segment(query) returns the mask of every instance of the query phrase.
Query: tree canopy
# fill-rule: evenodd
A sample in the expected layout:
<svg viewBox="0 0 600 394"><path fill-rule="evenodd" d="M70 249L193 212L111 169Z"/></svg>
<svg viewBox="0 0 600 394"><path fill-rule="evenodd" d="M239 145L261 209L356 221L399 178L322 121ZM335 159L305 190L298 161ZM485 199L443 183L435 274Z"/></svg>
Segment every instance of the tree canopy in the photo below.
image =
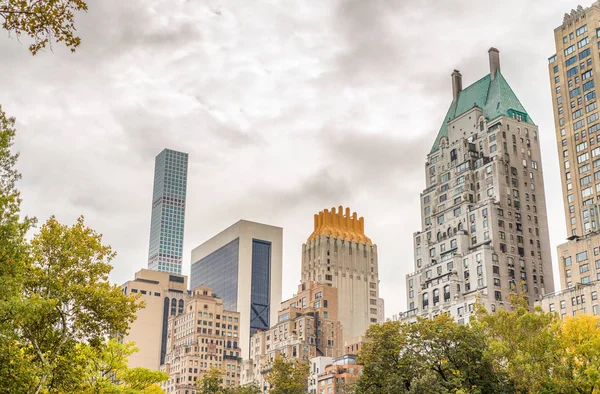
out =
<svg viewBox="0 0 600 394"><path fill-rule="evenodd" d="M266 375L266 380L271 387L269 391L270 394L304 394L307 390L309 370L309 365L299 360L289 360L280 357L275 359L271 365L271 371Z"/></svg>
<svg viewBox="0 0 600 394"><path fill-rule="evenodd" d="M76 35L75 16L77 12L85 12L88 8L85 0L10 0L5 2L0 1L0 17L1 27L18 38L24 35L30 37L33 41L29 46L30 51L34 56L40 50L50 46L53 42L62 43L74 53L82 40Z"/></svg>

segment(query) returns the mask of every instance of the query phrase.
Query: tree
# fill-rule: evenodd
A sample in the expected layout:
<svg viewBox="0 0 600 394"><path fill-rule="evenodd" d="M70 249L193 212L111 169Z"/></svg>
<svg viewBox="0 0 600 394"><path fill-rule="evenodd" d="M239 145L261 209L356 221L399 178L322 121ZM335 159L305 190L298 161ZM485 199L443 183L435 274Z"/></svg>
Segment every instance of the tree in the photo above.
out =
<svg viewBox="0 0 600 394"><path fill-rule="evenodd" d="M85 345L79 345L77 354L81 360L84 367L80 372L81 376L85 376L85 381L83 381L79 392L92 394L97 392L132 394L153 394L163 393L158 384L168 379L168 375L163 372L149 370L145 368L128 368L128 357L138 351L133 342L123 344L113 339L106 342L99 346L92 347Z"/></svg>
<svg viewBox="0 0 600 394"><path fill-rule="evenodd" d="M13 335L12 316L20 304L21 290L26 267L25 260L29 249L25 238L28 230L35 224L35 220L27 217L21 219L20 208L21 199L16 184L21 177L15 167L19 155L11 152L15 135L15 119L7 116L0 104L0 387L9 392L28 392L31 386L32 379L35 374L35 367L31 362L31 356L25 353L23 348Z"/></svg>
<svg viewBox="0 0 600 394"><path fill-rule="evenodd" d="M405 366L400 364L401 360L401 352L406 342L406 335L401 330L402 324L396 321L388 321L380 325L371 325L368 329L365 335L365 341L358 355L357 362L363 365L363 373L356 383L356 391L364 394L388 392L402 393L406 391L405 382L408 370Z"/></svg>
<svg viewBox="0 0 600 394"><path fill-rule="evenodd" d="M387 322L381 325L373 325L367 331L366 340L359 353L358 362L363 365L363 372L356 382L356 391L365 394L386 392L403 393L504 393L511 392L510 384L504 376L494 371L492 362L485 355L486 342L482 333L464 325L459 325L449 316L443 314L430 320L419 319L415 324L402 324L398 322Z"/></svg>
<svg viewBox="0 0 600 394"><path fill-rule="evenodd" d="M40 50L45 48L53 42L61 42L74 53L81 42L80 38L75 34L76 30L74 20L76 12L88 10L86 0L10 0L0 3L0 15L2 23L2 28L13 34L18 38L24 34L33 39L33 43L29 47L30 52L34 55Z"/></svg>
<svg viewBox="0 0 600 394"><path fill-rule="evenodd" d="M307 390L308 385L309 365L298 360L289 360L282 358L276 358L271 365L271 371L266 375L266 380L272 388L269 391L270 394L304 394Z"/></svg>
<svg viewBox="0 0 600 394"><path fill-rule="evenodd" d="M538 306L531 312L526 298L514 295L510 298L514 310L508 311L502 309L492 314L480 305L476 308L477 321L473 325L485 335L487 344L486 354L494 363L494 368L505 373L514 384L516 392L523 393L551 393L558 392L553 379L553 372L561 363L561 354L560 343L556 339L559 334L561 322L558 316L554 313L545 313Z"/></svg>
<svg viewBox="0 0 600 394"><path fill-rule="evenodd" d="M198 388L197 394L222 394L221 388L223 372L219 369L215 368L211 368L197 383L196 385Z"/></svg>
<svg viewBox="0 0 600 394"><path fill-rule="evenodd" d="M562 351L562 362L553 368L553 376L560 393L600 393L600 319L587 315L579 315L575 317L569 317L562 323L557 340Z"/></svg>

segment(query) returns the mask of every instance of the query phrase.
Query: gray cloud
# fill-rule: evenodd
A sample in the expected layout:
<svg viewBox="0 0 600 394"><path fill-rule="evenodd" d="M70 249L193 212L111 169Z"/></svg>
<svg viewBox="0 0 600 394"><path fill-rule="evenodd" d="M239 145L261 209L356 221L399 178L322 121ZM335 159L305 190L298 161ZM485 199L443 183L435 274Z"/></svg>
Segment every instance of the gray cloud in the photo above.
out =
<svg viewBox="0 0 600 394"><path fill-rule="evenodd" d="M299 278L301 244L312 231L312 214L342 203L365 217L366 232L379 245L382 292L390 315L404 309L404 275L412 269L412 233L420 228L418 195L424 186L423 164L451 99L450 74L455 67L461 70L465 87L488 73L487 50L491 45L500 48L503 73L540 128L549 212L562 212L556 153L546 60L554 51L552 31L573 6L571 1L512 0L402 1L370 0L297 1L265 0L140 1L90 0L89 12L76 19L83 44L74 56L56 44L52 51L30 57L26 40L0 39L0 103L18 122L17 148L22 154L19 166L24 176L21 186L25 212L43 219L55 213L63 222L72 222L80 213L119 253L111 279L122 283L146 265L154 156L166 147L190 152L184 272L189 271L189 250L240 218L284 226L284 296L292 295ZM565 237L562 213L549 217L554 246Z"/></svg>

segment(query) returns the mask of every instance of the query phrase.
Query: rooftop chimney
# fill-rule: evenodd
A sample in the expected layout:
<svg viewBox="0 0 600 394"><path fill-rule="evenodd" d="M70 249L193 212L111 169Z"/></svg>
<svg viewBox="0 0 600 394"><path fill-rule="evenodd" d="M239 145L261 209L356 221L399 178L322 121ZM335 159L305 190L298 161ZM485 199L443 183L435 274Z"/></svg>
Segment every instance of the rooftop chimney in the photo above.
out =
<svg viewBox="0 0 600 394"><path fill-rule="evenodd" d="M500 64L499 53L498 49L497 49L493 47L489 49L488 54L489 54L490 72L491 80L494 80L496 76L496 72L500 70Z"/></svg>
<svg viewBox="0 0 600 394"><path fill-rule="evenodd" d="M452 83L453 97L453 101L457 101L458 94L462 89L462 77L461 73L457 70L454 70L454 71L451 76L452 76Z"/></svg>

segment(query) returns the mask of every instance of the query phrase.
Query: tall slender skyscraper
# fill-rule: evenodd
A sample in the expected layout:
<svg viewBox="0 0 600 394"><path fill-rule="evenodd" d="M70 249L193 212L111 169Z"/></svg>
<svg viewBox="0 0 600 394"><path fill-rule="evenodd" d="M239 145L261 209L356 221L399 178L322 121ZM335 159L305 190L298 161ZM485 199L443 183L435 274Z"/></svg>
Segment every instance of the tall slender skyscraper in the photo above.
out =
<svg viewBox="0 0 600 394"><path fill-rule="evenodd" d="M188 154L168 149L165 149L156 157L152 206L152 213L149 248L148 266L150 270L180 274L182 270L182 256L184 233L185 213L187 182Z"/></svg>
<svg viewBox="0 0 600 394"><path fill-rule="evenodd" d="M379 310L380 306L377 247L364 233L364 218L358 218L357 213L351 214L349 207L344 210L342 206L338 208L325 209L314 216L314 230L302 247L302 283L313 281L329 285L338 289L339 300L338 307L338 318L342 324L344 340L349 340L363 335L369 326L379 322Z"/></svg>
<svg viewBox="0 0 600 394"><path fill-rule="evenodd" d="M544 294L554 289L538 128L524 108L500 71L499 51L492 47L489 51L490 73L463 90L461 74L455 70L452 74L452 87L453 99L425 164L426 188L421 194L422 218L422 230L414 234L414 272L407 276L407 296L409 307L403 318L430 317L447 312L460 322L467 322L473 312L473 306L478 300L490 311L510 306L509 295L521 290L527 295L531 305Z"/></svg>

